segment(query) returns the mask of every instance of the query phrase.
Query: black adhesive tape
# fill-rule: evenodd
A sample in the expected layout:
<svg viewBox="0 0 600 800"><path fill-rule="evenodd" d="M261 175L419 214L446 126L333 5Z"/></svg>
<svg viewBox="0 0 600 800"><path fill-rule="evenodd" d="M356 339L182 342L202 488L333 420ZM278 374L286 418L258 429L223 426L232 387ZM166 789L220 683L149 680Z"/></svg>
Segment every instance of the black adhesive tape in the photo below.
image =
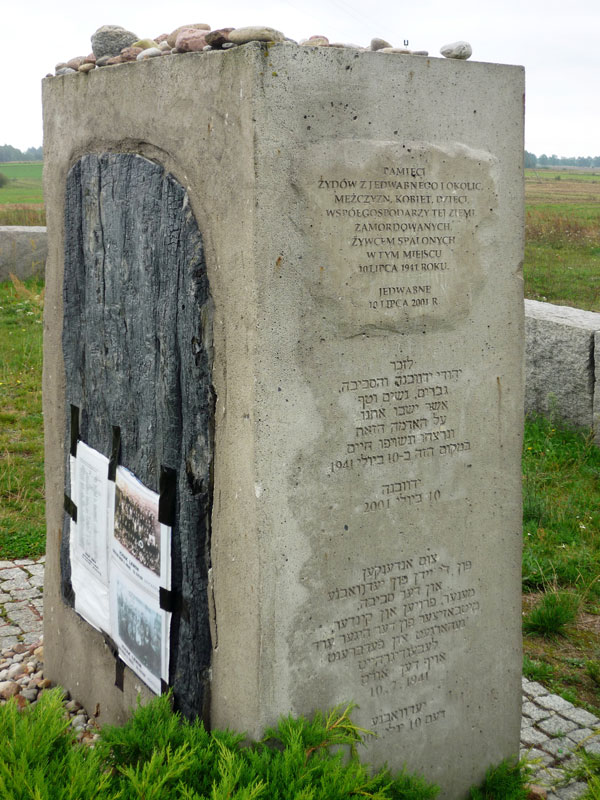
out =
<svg viewBox="0 0 600 800"><path fill-rule="evenodd" d="M176 470L161 465L160 481L159 488L159 509L158 518L160 523L168 526L173 527L175 520L177 473Z"/></svg>
<svg viewBox="0 0 600 800"><path fill-rule="evenodd" d="M115 665L115 687L122 691L123 691L124 681L124 676L125 664L117 655Z"/></svg>
<svg viewBox="0 0 600 800"><path fill-rule="evenodd" d="M108 469L108 480L112 481L116 481L116 472L120 457L121 435L121 431L119 426L112 426L112 446Z"/></svg>
<svg viewBox="0 0 600 800"><path fill-rule="evenodd" d="M78 407L74 405L70 405L70 455L76 458L77 452L77 443L79 439L79 430L80 412Z"/></svg>
<svg viewBox="0 0 600 800"><path fill-rule="evenodd" d="M77 507L69 496L65 492L64 497L64 508L65 512L69 515L74 522L77 522Z"/></svg>
<svg viewBox="0 0 600 800"><path fill-rule="evenodd" d="M73 608L74 608L75 604L75 592L72 585L72 582L69 580L65 582L63 588L63 598L66 604Z"/></svg>
<svg viewBox="0 0 600 800"><path fill-rule="evenodd" d="M114 658L118 658L118 647L112 638L108 634L104 633L104 641L106 645L109 649Z"/></svg>

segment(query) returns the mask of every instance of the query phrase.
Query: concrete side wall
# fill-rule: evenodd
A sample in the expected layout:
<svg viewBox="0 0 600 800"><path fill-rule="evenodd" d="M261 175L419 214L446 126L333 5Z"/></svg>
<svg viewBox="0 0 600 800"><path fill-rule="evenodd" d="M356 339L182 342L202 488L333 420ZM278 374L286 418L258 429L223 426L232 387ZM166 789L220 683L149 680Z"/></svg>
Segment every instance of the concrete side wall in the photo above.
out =
<svg viewBox="0 0 600 800"><path fill-rule="evenodd" d="M11 274L22 280L38 275L43 275L47 254L46 227L24 226L0 226L0 283L9 280Z"/></svg>
<svg viewBox="0 0 600 800"><path fill-rule="evenodd" d="M525 300L526 326L526 376L525 407L526 413L556 414L576 426L595 430L596 441L600 444L600 353L598 346L600 327L600 314L563 306Z"/></svg>

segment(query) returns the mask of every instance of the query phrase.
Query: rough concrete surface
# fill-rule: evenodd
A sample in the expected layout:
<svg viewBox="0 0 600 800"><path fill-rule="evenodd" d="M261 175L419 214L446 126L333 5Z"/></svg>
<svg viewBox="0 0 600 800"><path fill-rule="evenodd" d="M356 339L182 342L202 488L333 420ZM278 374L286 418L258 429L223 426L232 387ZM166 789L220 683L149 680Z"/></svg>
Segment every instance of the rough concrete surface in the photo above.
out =
<svg viewBox="0 0 600 800"><path fill-rule="evenodd" d="M47 254L46 228L33 226L0 226L0 283L9 280L11 273L21 280L38 275L43 275Z"/></svg>
<svg viewBox="0 0 600 800"><path fill-rule="evenodd" d="M444 786L443 799L460 798L490 764L517 752L519 743L520 621L520 466L522 418L522 69L514 67L336 50L252 44L231 51L156 60L44 82L46 176L49 237L44 375L49 537L45 607L46 642L61 642L47 653L48 670L74 693L82 672L94 670L94 686L86 684L83 703L102 696L109 717L122 718L137 686L128 672L124 696L114 688L114 663L102 655L101 638L73 614L60 598L58 549L63 521L65 386L61 347L65 185L68 169L85 153L136 152L160 163L185 187L203 239L214 314L215 451L211 557L214 601L211 722L243 728L255 737L282 713L303 713L355 699L360 705L355 721L379 734L364 754L369 761L420 770Z"/></svg>
<svg viewBox="0 0 600 800"><path fill-rule="evenodd" d="M525 300L526 327L526 375L525 408L527 413L555 414L577 426L595 429L597 440L600 444L600 355L596 343L600 330L600 314L569 307Z"/></svg>

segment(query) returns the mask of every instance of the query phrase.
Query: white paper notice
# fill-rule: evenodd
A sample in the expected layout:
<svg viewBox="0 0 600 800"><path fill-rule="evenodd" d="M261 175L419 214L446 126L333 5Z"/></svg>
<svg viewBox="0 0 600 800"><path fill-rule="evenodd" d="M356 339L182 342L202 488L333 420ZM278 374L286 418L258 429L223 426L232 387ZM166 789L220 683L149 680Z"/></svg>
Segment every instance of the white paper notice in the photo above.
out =
<svg viewBox="0 0 600 800"><path fill-rule="evenodd" d="M157 593L154 597L145 591L141 591L137 582L130 579L127 573L116 567L113 572L111 587L111 607L113 623L113 637L118 647L119 657L158 695L161 691L161 679L168 681L170 630L170 614L160 609Z"/></svg>
<svg viewBox="0 0 600 800"><path fill-rule="evenodd" d="M70 458L71 480L71 498L77 508L77 523L72 520L70 526L71 580L75 596L75 610L97 629L110 632L110 617L108 580L108 532L112 517L112 485L108 480L108 459L80 441L77 445L77 458Z"/></svg>
<svg viewBox="0 0 600 800"><path fill-rule="evenodd" d="M159 495L146 487L129 471L123 467L118 467L116 473L114 515L114 523L110 545L111 573L111 608L113 637L118 646L121 659L136 672L153 691L160 693L162 679L168 681L170 622L171 614L160 609L160 587L170 590L170 552L171 528L159 523Z"/></svg>

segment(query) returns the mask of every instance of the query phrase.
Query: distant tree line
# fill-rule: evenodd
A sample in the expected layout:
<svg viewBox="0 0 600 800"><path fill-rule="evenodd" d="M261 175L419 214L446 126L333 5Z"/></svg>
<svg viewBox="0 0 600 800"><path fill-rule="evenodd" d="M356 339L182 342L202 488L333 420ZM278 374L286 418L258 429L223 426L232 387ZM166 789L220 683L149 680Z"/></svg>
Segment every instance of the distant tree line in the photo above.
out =
<svg viewBox="0 0 600 800"><path fill-rule="evenodd" d="M554 154L550 156L543 154L538 156L525 150L525 168L531 168L549 166L590 167L600 167L600 156L592 157L591 156L585 157L560 157Z"/></svg>
<svg viewBox="0 0 600 800"><path fill-rule="evenodd" d="M4 145L0 146L0 163L4 162L19 161L41 161L43 158L43 152L42 147L35 148L31 147L24 152L10 145Z"/></svg>

